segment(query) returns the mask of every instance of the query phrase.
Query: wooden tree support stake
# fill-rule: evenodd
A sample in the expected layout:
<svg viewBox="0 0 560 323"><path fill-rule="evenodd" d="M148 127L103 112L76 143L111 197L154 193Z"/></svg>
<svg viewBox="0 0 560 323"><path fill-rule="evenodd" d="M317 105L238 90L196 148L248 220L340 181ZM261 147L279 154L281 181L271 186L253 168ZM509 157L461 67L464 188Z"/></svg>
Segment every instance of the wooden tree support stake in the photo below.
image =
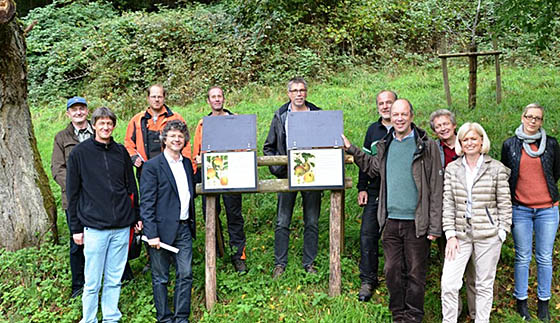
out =
<svg viewBox="0 0 560 323"><path fill-rule="evenodd" d="M205 293L206 307L210 312L217 300L216 287L216 234L216 216L215 218L216 210L216 195L206 195L206 224L205 245L206 245L205 252Z"/></svg>
<svg viewBox="0 0 560 323"><path fill-rule="evenodd" d="M330 231L329 235L330 241L330 259L329 292L329 296L332 297L339 296L341 292L341 265L340 261L341 251L341 237L342 195L342 191L336 190L338 191L331 191L330 223Z"/></svg>

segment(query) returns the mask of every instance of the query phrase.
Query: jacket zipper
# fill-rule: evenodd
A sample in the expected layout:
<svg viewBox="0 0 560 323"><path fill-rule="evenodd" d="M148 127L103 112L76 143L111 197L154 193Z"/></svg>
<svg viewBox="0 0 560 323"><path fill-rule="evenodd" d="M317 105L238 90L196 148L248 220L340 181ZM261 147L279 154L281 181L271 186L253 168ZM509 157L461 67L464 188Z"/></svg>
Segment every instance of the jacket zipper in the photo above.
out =
<svg viewBox="0 0 560 323"><path fill-rule="evenodd" d="M496 225L495 224L489 212L488 207L485 207L485 210L488 217L492 225Z"/></svg>
<svg viewBox="0 0 560 323"><path fill-rule="evenodd" d="M108 186L110 189L111 194L110 195L112 199L114 191L112 185L110 171L108 162L107 157L107 152L109 151L104 151L103 153L104 161L106 169L107 178L108 182ZM115 209L114 207L110 208L112 209L113 225L116 223L117 217L116 219Z"/></svg>

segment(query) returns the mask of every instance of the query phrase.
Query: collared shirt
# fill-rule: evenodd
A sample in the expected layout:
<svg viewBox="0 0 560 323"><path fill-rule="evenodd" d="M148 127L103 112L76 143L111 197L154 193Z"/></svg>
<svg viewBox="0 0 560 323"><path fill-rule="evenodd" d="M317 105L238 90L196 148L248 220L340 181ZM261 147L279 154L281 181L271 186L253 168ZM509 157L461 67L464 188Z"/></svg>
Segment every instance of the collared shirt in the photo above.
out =
<svg viewBox="0 0 560 323"><path fill-rule="evenodd" d="M176 183L177 188L181 205L180 220L184 220L188 219L189 213L189 203L191 194L190 194L187 176L183 164L183 158L181 155L176 162L164 149L164 155L169 165Z"/></svg>
<svg viewBox="0 0 560 323"><path fill-rule="evenodd" d="M86 128L82 129L76 129L78 128L74 127L74 132L78 139L78 140L80 143L92 137L93 135L93 130L90 124L88 123Z"/></svg>
<svg viewBox="0 0 560 323"><path fill-rule="evenodd" d="M476 164L475 168L471 170L471 169L467 163L466 158L467 157L463 157L462 162L465 167L466 186L467 190L467 208L465 214L468 219L472 217L471 210L472 212L472 188L474 180L477 174L481 167L483 160L483 154L480 154Z"/></svg>
<svg viewBox="0 0 560 323"><path fill-rule="evenodd" d="M403 141L408 138L413 137L414 137L414 129L412 129L410 133L401 139L398 139L396 136L395 132L393 132L393 138L400 141Z"/></svg>

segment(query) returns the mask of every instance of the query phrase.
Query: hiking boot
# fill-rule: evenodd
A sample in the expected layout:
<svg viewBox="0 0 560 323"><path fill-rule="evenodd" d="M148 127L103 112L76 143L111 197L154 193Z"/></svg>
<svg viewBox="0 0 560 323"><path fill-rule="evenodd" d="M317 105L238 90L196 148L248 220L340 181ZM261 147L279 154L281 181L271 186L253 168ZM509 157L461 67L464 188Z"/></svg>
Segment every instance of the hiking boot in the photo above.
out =
<svg viewBox="0 0 560 323"><path fill-rule="evenodd" d="M285 267L281 265L276 265L273 271L272 277L273 279L277 279L284 273L285 269Z"/></svg>
<svg viewBox="0 0 560 323"><path fill-rule="evenodd" d="M372 293L374 289L374 286L371 284L362 282L358 295L358 300L362 302L366 302L370 300L372 296Z"/></svg>
<svg viewBox="0 0 560 323"><path fill-rule="evenodd" d="M517 299L517 311L521 318L526 321L530 321L531 319L528 308L527 298L523 300Z"/></svg>
<svg viewBox="0 0 560 323"><path fill-rule="evenodd" d="M304 270L309 274L317 274L318 272L316 268L315 268L313 264L311 264L306 266L305 265Z"/></svg>
<svg viewBox="0 0 560 323"><path fill-rule="evenodd" d="M545 322L550 322L550 315L548 306L549 304L549 300L544 301L539 299L538 302L538 309L537 316L540 321Z"/></svg>
<svg viewBox="0 0 560 323"><path fill-rule="evenodd" d="M244 260L240 259L236 259L232 261L234 268L239 274L246 274L248 271L248 269Z"/></svg>

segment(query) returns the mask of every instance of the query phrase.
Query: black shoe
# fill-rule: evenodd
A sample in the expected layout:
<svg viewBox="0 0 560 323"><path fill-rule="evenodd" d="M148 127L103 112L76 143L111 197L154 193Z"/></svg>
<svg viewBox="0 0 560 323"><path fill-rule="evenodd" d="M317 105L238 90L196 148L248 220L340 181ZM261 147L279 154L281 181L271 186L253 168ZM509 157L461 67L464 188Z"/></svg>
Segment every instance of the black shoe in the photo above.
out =
<svg viewBox="0 0 560 323"><path fill-rule="evenodd" d="M366 302L370 300L372 296L372 293L374 289L374 286L371 284L362 282L361 287L358 294L358 300L362 302Z"/></svg>
<svg viewBox="0 0 560 323"><path fill-rule="evenodd" d="M72 291L71 296L72 299L79 297L83 292L83 287Z"/></svg>
<svg viewBox="0 0 560 323"><path fill-rule="evenodd" d="M309 274L316 274L318 273L317 269L312 265L314 264L311 264L306 266L305 265L304 270Z"/></svg>
<svg viewBox="0 0 560 323"><path fill-rule="evenodd" d="M276 265L273 271L272 277L273 279L277 279L284 273L285 269L285 267L281 265Z"/></svg>
<svg viewBox="0 0 560 323"><path fill-rule="evenodd" d="M234 267L237 272L241 274L246 274L248 271L248 269L246 265L245 260L240 259L236 259L232 261Z"/></svg>
<svg viewBox="0 0 560 323"><path fill-rule="evenodd" d="M143 269L142 270L142 275L146 274L151 269L150 262L147 262Z"/></svg>
<svg viewBox="0 0 560 323"><path fill-rule="evenodd" d="M523 320L530 321L531 319L528 308L527 299L521 300L517 299L517 311Z"/></svg>
<svg viewBox="0 0 560 323"><path fill-rule="evenodd" d="M539 299L538 302L538 309L537 316L540 321L546 322L550 322L550 315L548 306L549 304L549 300L544 301Z"/></svg>

